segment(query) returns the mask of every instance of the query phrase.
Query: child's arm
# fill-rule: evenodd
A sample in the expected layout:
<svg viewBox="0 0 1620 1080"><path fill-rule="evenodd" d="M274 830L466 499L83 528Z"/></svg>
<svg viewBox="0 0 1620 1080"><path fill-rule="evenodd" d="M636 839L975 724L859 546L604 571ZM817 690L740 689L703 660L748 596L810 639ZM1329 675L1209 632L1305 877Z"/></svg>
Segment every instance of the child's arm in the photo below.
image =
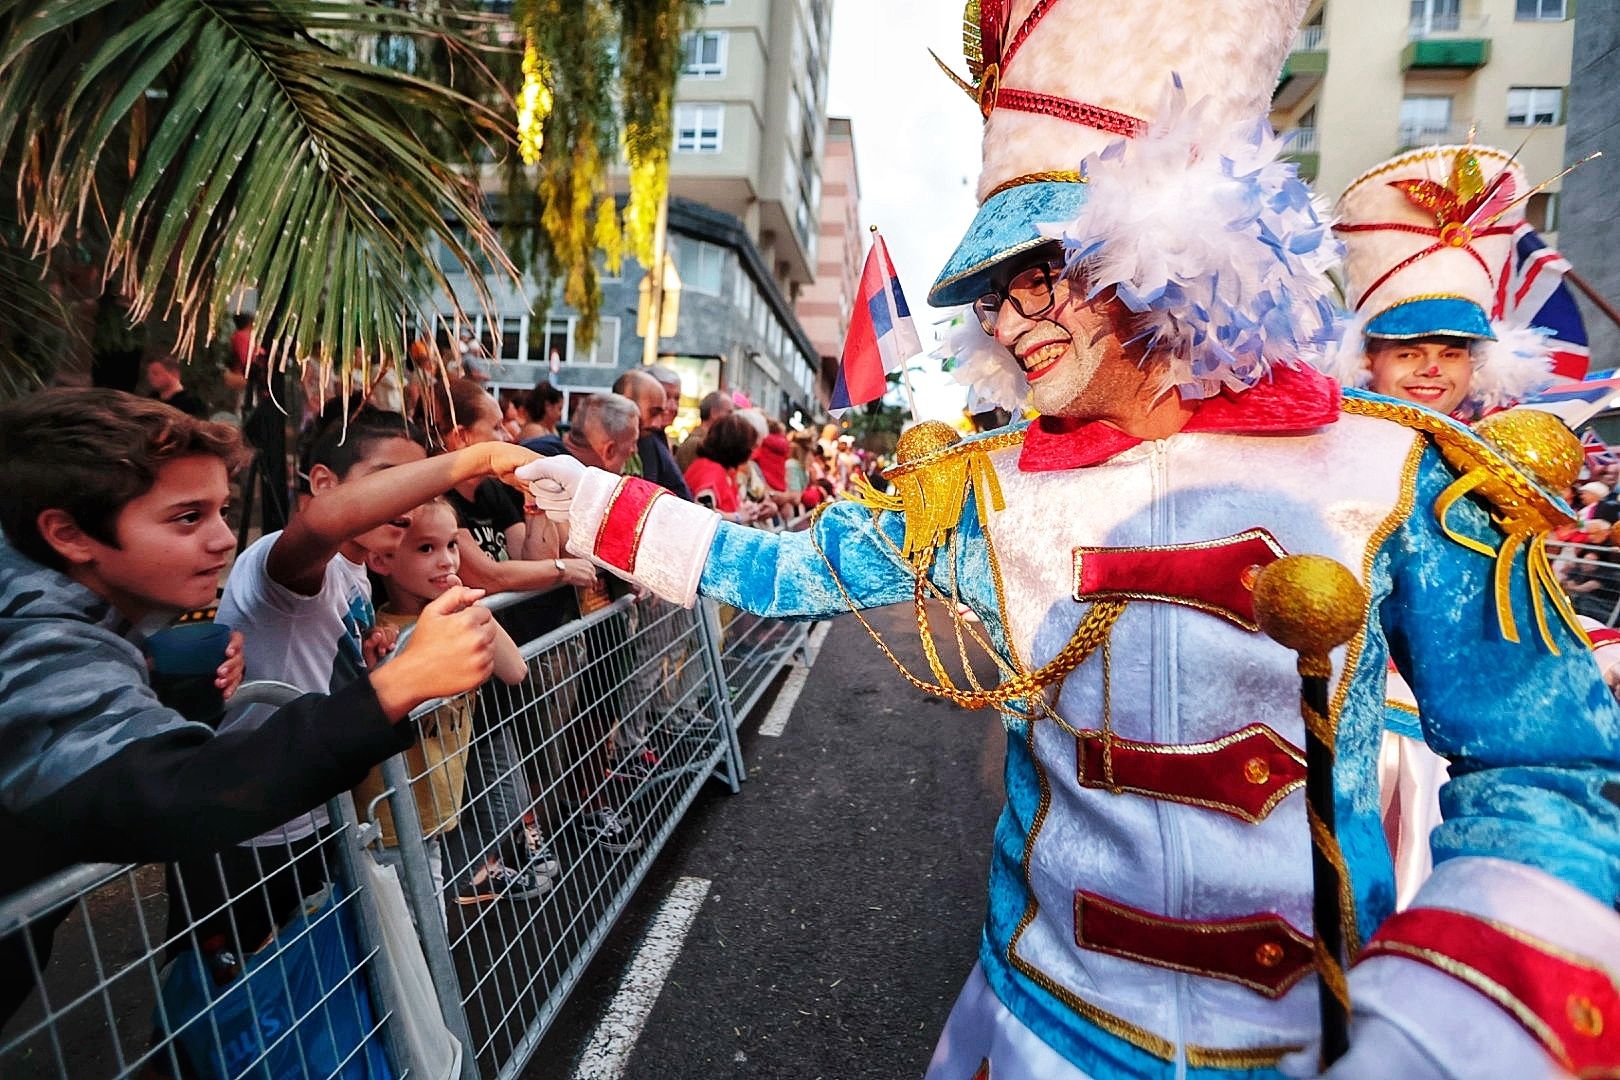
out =
<svg viewBox="0 0 1620 1080"><path fill-rule="evenodd" d="M266 571L271 579L293 592L308 596L320 591L327 563L349 539L402 515L464 481L491 474L507 481L515 468L539 456L517 445L491 442L392 468L347 482L310 500L290 521L266 558Z"/></svg>
<svg viewBox="0 0 1620 1080"><path fill-rule="evenodd" d="M493 645L494 663L494 674L508 685L515 685L523 681L527 674L527 666L513 640L506 631L497 624Z"/></svg>

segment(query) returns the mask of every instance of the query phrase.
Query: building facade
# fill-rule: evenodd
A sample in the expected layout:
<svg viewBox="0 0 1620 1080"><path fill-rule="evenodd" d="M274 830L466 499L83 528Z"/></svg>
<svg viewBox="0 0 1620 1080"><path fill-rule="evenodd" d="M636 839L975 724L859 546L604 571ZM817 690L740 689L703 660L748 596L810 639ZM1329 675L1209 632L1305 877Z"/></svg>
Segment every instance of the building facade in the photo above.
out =
<svg viewBox="0 0 1620 1080"><path fill-rule="evenodd" d="M1575 15L1575 40L1570 89L1566 161L1572 164L1598 150L1610 155L1581 167L1565 179L1559 247L1581 277L1613 307L1620 310L1620 205L1614 194L1620 187L1620 100L1620 4L1599 1L1581 3ZM1620 328L1579 289L1574 290L1590 339L1593 371L1610 371L1620 365ZM1620 437L1620 425L1606 434Z"/></svg>
<svg viewBox="0 0 1620 1080"><path fill-rule="evenodd" d="M683 374L683 404L693 418L698 397L721 386L742 392L771 414L818 416L825 397L818 394L820 356L800 326L792 304L817 275L831 0L705 0L683 42L684 61L675 96L667 248L681 281L676 333L659 341L660 360ZM488 320L478 315L472 328L490 355L484 363L494 389L516 392L547 378L567 394L570 409L579 397L608 389L622 371L641 364L645 346L636 321L645 269L628 259L619 276L604 278L602 315L594 342L587 348L576 312L563 307L530 311L540 286L530 279L514 290L495 280L497 314ZM471 303L471 289L456 289L463 303Z"/></svg>
<svg viewBox="0 0 1620 1080"><path fill-rule="evenodd" d="M815 282L801 292L795 309L809 339L819 358L823 401L831 396L854 301L858 292L866 241L860 222L860 186L850 119L834 117L828 119L819 223L819 257Z"/></svg>
<svg viewBox="0 0 1620 1080"><path fill-rule="evenodd" d="M1564 167L1576 0L1316 0L1309 9L1273 99L1272 125L1292 139L1292 151L1307 178L1331 201L1365 170L1407 148L1465 141L1472 126L1479 142L1519 152L1527 175L1534 183L1552 177ZM1554 184L1531 200L1526 212L1539 231L1555 235L1559 228L1560 184ZM1613 5L1583 2L1582 8Z"/></svg>

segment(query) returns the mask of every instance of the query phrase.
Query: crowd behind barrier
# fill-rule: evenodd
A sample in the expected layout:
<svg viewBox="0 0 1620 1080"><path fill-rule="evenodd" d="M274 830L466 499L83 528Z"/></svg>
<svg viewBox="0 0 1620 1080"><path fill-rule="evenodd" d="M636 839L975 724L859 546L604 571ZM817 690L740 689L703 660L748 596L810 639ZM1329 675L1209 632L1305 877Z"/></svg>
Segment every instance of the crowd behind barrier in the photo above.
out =
<svg viewBox="0 0 1620 1080"><path fill-rule="evenodd" d="M0 900L0 937L60 925L49 961L26 949L35 991L0 1031L0 1076L80 1078L389 1077L486 1078L518 1075L683 814L710 777L736 791L744 777L733 702L750 706L803 645L809 626L730 617L708 602L688 611L652 598L627 597L520 645L527 676L514 686L494 680L457 701L428 703L411 713L421 738L358 790L328 803L329 825L293 850L245 849L264 871L250 887L232 894L218 856L168 873L215 871L218 883L165 881L164 866L80 866ZM497 856L535 871L530 893L468 903L452 871ZM304 898L297 914L259 937L251 915L287 889ZM248 683L238 703L284 701L292 689ZM490 600L502 620L518 618L533 595L510 594ZM616 834L598 827L604 813L634 824Z"/></svg>

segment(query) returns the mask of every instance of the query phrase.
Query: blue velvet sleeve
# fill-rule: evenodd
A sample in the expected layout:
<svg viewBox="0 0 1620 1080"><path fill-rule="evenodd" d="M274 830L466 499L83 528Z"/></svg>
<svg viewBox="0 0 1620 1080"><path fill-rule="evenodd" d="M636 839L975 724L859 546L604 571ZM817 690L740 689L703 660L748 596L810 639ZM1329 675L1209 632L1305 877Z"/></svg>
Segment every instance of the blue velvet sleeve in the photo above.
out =
<svg viewBox="0 0 1620 1080"><path fill-rule="evenodd" d="M1379 614L1395 662L1411 686L1420 708L1424 739L1451 762L1451 779L1440 792L1444 822L1431 835L1436 863L1458 856L1493 856L1531 865L1570 883L1611 905L1620 891L1620 712L1590 653L1549 608L1548 616L1560 655L1548 651L1534 625L1525 553L1519 552L1512 576L1512 596L1521 642L1507 642L1500 633L1492 583L1493 561L1460 546L1442 534L1431 507L1454 476L1432 448L1421 463L1413 512L1385 545L1390 588ZM1498 548L1502 539L1483 507L1467 498L1450 510L1451 528Z"/></svg>
<svg viewBox="0 0 1620 1080"><path fill-rule="evenodd" d="M712 543L698 589L704 595L758 615L775 618L818 618L851 610L851 604L867 609L911 600L917 579L894 552L903 535L904 519L893 513L877 514L854 502L840 501L818 515L808 531L775 534L722 522ZM880 527L891 543L877 534Z"/></svg>

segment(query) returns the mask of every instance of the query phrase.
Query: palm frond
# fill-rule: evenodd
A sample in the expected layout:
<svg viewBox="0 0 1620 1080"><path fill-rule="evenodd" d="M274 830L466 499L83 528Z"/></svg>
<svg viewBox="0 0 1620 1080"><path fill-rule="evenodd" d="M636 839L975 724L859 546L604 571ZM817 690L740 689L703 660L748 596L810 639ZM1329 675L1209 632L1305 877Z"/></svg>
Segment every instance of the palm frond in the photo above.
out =
<svg viewBox="0 0 1620 1080"><path fill-rule="evenodd" d="M5 229L0 229L0 401L16 397L42 386L55 371L56 363L74 331L69 312L47 283L45 266L9 241Z"/></svg>
<svg viewBox="0 0 1620 1080"><path fill-rule="evenodd" d="M176 321L182 354L204 344L248 288L257 291L258 330L273 356L331 364L362 379L380 356L400 353L406 313L425 316L455 296L436 256L440 246L465 269L481 306L492 308L484 270L516 275L484 213L476 178L453 165L475 155L436 152L420 131L423 121L499 143L512 142L510 122L476 98L355 56L367 37L419 38L454 52L467 46L449 17L350 0L0 0L0 161L17 162L17 209L28 243L44 255L88 232L105 234L109 277L132 295L131 318L160 314Z"/></svg>

